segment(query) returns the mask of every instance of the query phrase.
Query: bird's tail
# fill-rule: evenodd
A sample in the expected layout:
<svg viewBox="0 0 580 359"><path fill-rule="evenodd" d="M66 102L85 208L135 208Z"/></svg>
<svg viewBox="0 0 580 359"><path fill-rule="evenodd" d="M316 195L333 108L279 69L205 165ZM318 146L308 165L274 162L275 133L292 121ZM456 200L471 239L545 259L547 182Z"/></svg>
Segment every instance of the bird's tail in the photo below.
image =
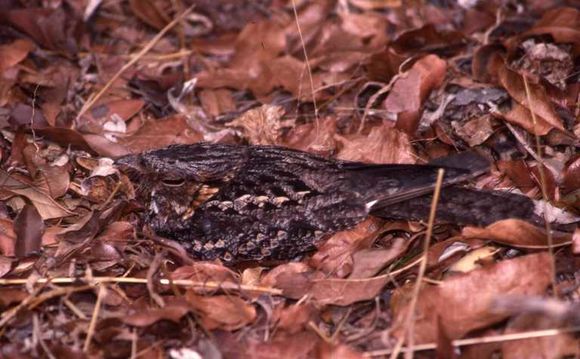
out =
<svg viewBox="0 0 580 359"><path fill-rule="evenodd" d="M535 204L531 199L525 196L506 192L492 191L486 191L453 186L451 187L443 188L437 205L436 220L442 222L447 222L468 225L477 225L484 226L503 219L516 218L539 224L543 222L541 218L535 214ZM429 215L433 194L428 194L384 207L371 213L376 216L393 219L404 219L427 220Z"/></svg>

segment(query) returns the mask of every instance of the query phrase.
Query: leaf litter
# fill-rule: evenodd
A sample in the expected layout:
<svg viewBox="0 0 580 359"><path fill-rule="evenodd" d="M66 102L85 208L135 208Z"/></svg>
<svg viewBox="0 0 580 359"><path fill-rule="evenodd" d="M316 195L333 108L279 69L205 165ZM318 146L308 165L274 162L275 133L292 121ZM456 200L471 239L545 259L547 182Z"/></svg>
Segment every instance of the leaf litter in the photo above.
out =
<svg viewBox="0 0 580 359"><path fill-rule="evenodd" d="M428 356L454 354L513 357L577 355L579 286L580 138L578 69L580 9L573 1L488 2L485 7L469 2L424 2L411 6L398 1L196 1L165 1L4 2L0 20L0 309L0 356L112 358L146 356L357 358L389 354L407 333L406 319L414 286L419 285L412 342L431 348ZM377 163L423 163L458 151L475 150L495 160L492 171L471 184L478 188L520 192L532 198L554 223L548 229L510 218L479 228L447 223L434 226L423 283L416 283L425 223L368 219L352 230L333 235L312 254L289 263L251 263L229 269L218 261L202 262L190 259L181 244L154 235L139 219L140 204L133 200L136 186L111 166L111 158L177 143L205 141L280 145L341 159ZM537 153L533 136L539 136L542 153Z"/></svg>

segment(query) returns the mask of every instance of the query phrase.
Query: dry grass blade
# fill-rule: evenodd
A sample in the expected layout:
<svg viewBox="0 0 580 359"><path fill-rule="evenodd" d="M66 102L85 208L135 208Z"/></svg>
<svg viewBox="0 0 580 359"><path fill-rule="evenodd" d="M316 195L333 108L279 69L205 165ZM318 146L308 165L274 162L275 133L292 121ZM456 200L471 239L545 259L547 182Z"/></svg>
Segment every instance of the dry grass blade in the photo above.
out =
<svg viewBox="0 0 580 359"><path fill-rule="evenodd" d="M556 282L556 269L553 240L549 218L547 205L548 203L548 199L546 183L546 178L541 160L538 167L540 178L540 184L544 206L546 207L543 212L545 226L548 243L548 249L552 259L551 263L553 276L552 281L552 288L555 297L559 297ZM536 130L537 124L537 119L534 110L529 87L527 77L523 76L527 102L529 106L534 128L534 134L537 156L538 158L542 158L541 144L539 136Z"/></svg>
<svg viewBox="0 0 580 359"><path fill-rule="evenodd" d="M405 322L406 331L406 335L400 337L396 344L394 349L391 354L391 359L394 359L398 357L406 336L408 343L409 350L406 353L406 358L412 358L414 353L413 349L414 345L413 340L414 334L413 332L415 316L415 309L424 275L427 267L427 255L432 234L436 213L437 204L439 200L439 198L445 170L439 169L429 216L428 226L423 247L423 253L420 261L420 265L416 282Z"/></svg>
<svg viewBox="0 0 580 359"><path fill-rule="evenodd" d="M98 284L98 290L97 299L94 308L90 323L89 322L89 327L83 349L84 352L87 353L90 347L90 344L92 340L95 330L101 306L102 298L104 297L106 289L103 284Z"/></svg>
<svg viewBox="0 0 580 359"><path fill-rule="evenodd" d="M548 337L566 334L576 333L580 332L580 326L576 326L574 327L549 329L515 333L506 334L476 338L461 339L452 341L452 345L456 348L482 344L497 343L527 339ZM437 343L428 343L415 346L412 349L407 347L399 348L399 352L415 352L433 350L437 348ZM388 349L365 352L363 355L368 358L385 356L394 354L394 349Z"/></svg>
<svg viewBox="0 0 580 359"><path fill-rule="evenodd" d="M292 5L295 21L300 39L305 59L305 63L307 68L311 90L312 98L314 109L314 113L316 124L316 129L317 133L316 138L320 137L319 136L319 119L318 108L315 96L316 90L315 92L314 80L312 75L312 71L303 36L300 25L298 19L298 13L296 7L296 1L292 0Z"/></svg>
<svg viewBox="0 0 580 359"><path fill-rule="evenodd" d="M137 54L116 73L113 76L98 93L85 103L77 115L77 119L83 116L104 94L121 75L138 61L158 43L168 31L172 29L177 24L181 22L193 9L195 5L192 5L163 28L154 38L150 40L142 50Z"/></svg>

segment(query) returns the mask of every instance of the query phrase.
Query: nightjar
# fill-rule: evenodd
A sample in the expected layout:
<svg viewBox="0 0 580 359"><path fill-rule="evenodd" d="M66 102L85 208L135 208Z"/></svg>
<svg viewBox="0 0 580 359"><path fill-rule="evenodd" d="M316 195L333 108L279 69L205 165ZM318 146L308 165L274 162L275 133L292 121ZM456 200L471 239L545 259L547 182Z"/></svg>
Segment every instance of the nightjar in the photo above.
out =
<svg viewBox="0 0 580 359"><path fill-rule="evenodd" d="M159 235L179 241L197 258L208 260L219 258L227 262L270 260L286 260L313 249L315 245L332 233L351 228L370 215L396 219L427 219L431 198L439 167L445 168L444 188L438 205L437 219L454 223L485 225L504 218L513 217L530 220L534 218L534 203L525 196L493 191L483 191L460 187L455 185L488 171L489 164L485 159L471 152L455 155L426 165L370 164L333 160L300 151L278 147L199 143L190 145L178 145L120 158L115 163L137 184L139 197L147 205L144 220Z"/></svg>

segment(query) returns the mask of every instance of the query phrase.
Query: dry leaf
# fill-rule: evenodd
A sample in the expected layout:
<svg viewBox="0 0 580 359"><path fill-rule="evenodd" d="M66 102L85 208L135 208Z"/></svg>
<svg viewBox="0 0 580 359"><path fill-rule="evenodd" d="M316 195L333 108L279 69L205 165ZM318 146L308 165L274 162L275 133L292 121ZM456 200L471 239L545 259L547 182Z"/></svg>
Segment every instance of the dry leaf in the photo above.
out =
<svg viewBox="0 0 580 359"><path fill-rule="evenodd" d="M506 293L526 295L543 295L552 279L551 264L552 259L548 253L538 253L500 262L471 272L450 277L436 286L425 285L420 291L416 309L416 322L414 328L415 344L435 342L437 338L437 318L441 318L441 324L451 339L461 338L470 331L487 327L506 318L505 314L491 313L490 308L491 302L498 296ZM411 294L409 290L398 290L393 299L393 310L395 317L392 334L396 337L405 336L405 323L410 303L407 297Z"/></svg>

